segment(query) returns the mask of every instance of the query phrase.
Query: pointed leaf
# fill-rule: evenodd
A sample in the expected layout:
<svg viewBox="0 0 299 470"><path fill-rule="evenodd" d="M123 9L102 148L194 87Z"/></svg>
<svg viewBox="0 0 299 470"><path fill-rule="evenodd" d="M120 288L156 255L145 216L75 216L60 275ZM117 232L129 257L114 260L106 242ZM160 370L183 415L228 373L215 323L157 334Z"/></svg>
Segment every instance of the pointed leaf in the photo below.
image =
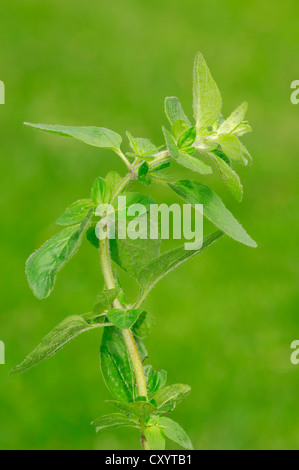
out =
<svg viewBox="0 0 299 470"><path fill-rule="evenodd" d="M158 426L150 426L152 427L147 427L145 431L144 430L144 435L149 445L151 450L165 450L165 438L161 430Z"/></svg>
<svg viewBox="0 0 299 470"><path fill-rule="evenodd" d="M252 132L252 128L251 127L248 123L248 122L245 121L240 124L240 125L236 127L232 133L233 134L237 136L241 136L247 133Z"/></svg>
<svg viewBox="0 0 299 470"><path fill-rule="evenodd" d="M39 249L30 256L26 264L26 272L29 284L35 296L39 299L43 299L49 296L54 286L57 274L60 270L72 256L80 244L83 235L88 225L92 212L91 210L88 215L80 225L75 225L64 229L49 240Z"/></svg>
<svg viewBox="0 0 299 470"><path fill-rule="evenodd" d="M171 419L165 417L161 417L159 421L159 425L161 426L163 432L169 439L187 449L193 450L193 446L191 441L189 437L182 427L177 423Z"/></svg>
<svg viewBox="0 0 299 470"><path fill-rule="evenodd" d="M147 365L145 366L144 367L144 373L147 386L147 388L149 396L150 396L165 386L167 379L167 372L164 370L158 371L160 372L155 371L151 365Z"/></svg>
<svg viewBox="0 0 299 470"><path fill-rule="evenodd" d="M61 216L57 219L56 224L61 225L74 225L79 223L83 221L87 216L89 212L93 207L93 203L91 199L82 199L77 201L76 201L69 206Z"/></svg>
<svg viewBox="0 0 299 470"><path fill-rule="evenodd" d="M68 317L56 326L42 341L36 349L27 356L23 362L14 368L11 372L11 374L22 373L44 360L53 355L73 339L84 332L97 328L108 326L109 324L93 322L93 318L90 314L82 316L72 316Z"/></svg>
<svg viewBox="0 0 299 470"><path fill-rule="evenodd" d="M130 145L134 153L132 154L143 158L148 158L154 156L159 150L149 139L141 138L136 138L132 136L129 132L127 132L128 140L129 138Z"/></svg>
<svg viewBox="0 0 299 470"><path fill-rule="evenodd" d="M197 172L203 174L207 174L212 173L211 167L203 163L203 162L196 158L179 150L176 145L174 140L170 133L163 127L164 136L165 136L166 145L171 156L173 158L181 165L189 169Z"/></svg>
<svg viewBox="0 0 299 470"><path fill-rule="evenodd" d="M179 196L192 205L199 204L203 204L204 216L208 219L229 236L243 244L253 247L257 246L256 242L251 238L227 208L217 194L212 191L209 187L195 181L185 180L181 180L174 184L168 184Z"/></svg>
<svg viewBox="0 0 299 470"><path fill-rule="evenodd" d="M95 181L92 188L91 192L91 196L92 200L95 205L105 204L110 202L111 192L110 188L106 181L102 177L98 177Z"/></svg>
<svg viewBox="0 0 299 470"><path fill-rule="evenodd" d="M217 152L211 152L210 155L215 161L220 173L227 185L229 189L237 201L241 202L243 195L243 188L238 175L220 156L215 153Z"/></svg>
<svg viewBox="0 0 299 470"><path fill-rule="evenodd" d="M219 90L201 53L197 53L194 64L193 81L193 108L197 131L203 126L213 125L217 119L221 111L222 103L221 95Z"/></svg>
<svg viewBox="0 0 299 470"><path fill-rule="evenodd" d="M105 290L101 291L98 295L96 301L96 302L93 308L93 314L98 315L102 314L103 312L111 309L113 301L115 300L119 292L119 289L115 288L116 289Z"/></svg>
<svg viewBox="0 0 299 470"><path fill-rule="evenodd" d="M237 161L246 165L251 163L252 159L250 155L247 150L235 135L221 135L217 137L217 142L220 144L223 151L227 157L231 160Z"/></svg>
<svg viewBox="0 0 299 470"><path fill-rule="evenodd" d="M240 125L244 119L246 113L248 108L248 103L244 102L224 121L218 129L218 134L229 134L236 129L236 127Z"/></svg>
<svg viewBox="0 0 299 470"><path fill-rule="evenodd" d="M153 397L159 409L170 405L175 405L180 402L189 395L191 389L189 385L181 384L173 384L162 389L155 393Z"/></svg>
<svg viewBox="0 0 299 470"><path fill-rule="evenodd" d="M111 194L113 195L121 184L122 180L122 177L115 171L111 171L106 175L105 180L110 189Z"/></svg>
<svg viewBox="0 0 299 470"><path fill-rule="evenodd" d="M96 428L96 432L124 427L130 427L134 428L138 427L138 423L135 421L124 416L123 414L119 413L113 413L111 414L102 416L90 424L94 425Z"/></svg>
<svg viewBox="0 0 299 470"><path fill-rule="evenodd" d="M173 96L174 97L166 97L165 100L165 112L168 119L171 125L173 125L176 121L180 120L185 122L190 126L191 124L189 120L185 114L182 108L181 104L177 98Z"/></svg>
<svg viewBox="0 0 299 470"><path fill-rule="evenodd" d="M184 245L180 247L167 252L154 259L140 271L137 279L141 286L141 296L137 304L140 305L152 288L166 275L178 266L189 259L205 250L209 246L220 238L224 233L220 231L215 232L215 233L204 238L202 247L197 250L186 250Z"/></svg>
<svg viewBox="0 0 299 470"><path fill-rule="evenodd" d="M180 135L180 136L178 140L177 145L180 149L181 148L192 146L196 138L196 129L195 127L191 127L187 129Z"/></svg>
<svg viewBox="0 0 299 470"><path fill-rule="evenodd" d="M132 414L138 417L143 421L149 416L156 411L156 407L152 404L147 401L141 401L129 403L113 400L107 400L106 402L111 405L116 407L121 410L124 414L128 415L132 415Z"/></svg>
<svg viewBox="0 0 299 470"><path fill-rule="evenodd" d="M137 320L132 327L132 330L135 334L137 336L141 339L143 339L147 338L153 329L156 323L155 317L150 313L143 311Z"/></svg>
<svg viewBox="0 0 299 470"><path fill-rule="evenodd" d="M109 328L105 328L102 338L102 342L100 352L101 368L103 377L107 387L115 399L121 401L130 402L134 401L135 389L135 376L131 360L122 335L121 331L114 327Z"/></svg>
<svg viewBox="0 0 299 470"><path fill-rule="evenodd" d="M122 139L120 135L108 129L100 127L72 126L50 125L27 123L26 121L25 125L43 131L56 134L67 137L72 137L93 146L110 149L119 152Z"/></svg>
<svg viewBox="0 0 299 470"><path fill-rule="evenodd" d="M143 311L142 309L129 309L125 310L119 309L114 309L110 311L109 311L107 315L110 322L114 324L117 328L125 329L129 329L136 321Z"/></svg>

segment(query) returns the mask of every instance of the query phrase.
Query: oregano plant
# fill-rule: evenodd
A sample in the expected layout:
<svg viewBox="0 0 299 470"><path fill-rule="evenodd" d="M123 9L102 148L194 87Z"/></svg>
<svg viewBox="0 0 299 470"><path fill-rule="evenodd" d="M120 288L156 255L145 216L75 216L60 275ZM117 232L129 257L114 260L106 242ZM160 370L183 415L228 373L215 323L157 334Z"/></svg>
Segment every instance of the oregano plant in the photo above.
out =
<svg viewBox="0 0 299 470"><path fill-rule="evenodd" d="M124 153L121 147L123 138L112 130L96 127L72 127L57 125L25 124L39 130L73 138L93 146L113 151L122 159L128 170L124 177L114 171L96 179L92 187L90 196L72 203L56 221L63 228L29 257L26 268L29 285L37 299L45 299L51 294L59 271L70 259L85 237L99 251L101 267L105 284L88 313L72 315L66 318L52 330L12 373L24 372L54 354L77 336L92 329L99 329L103 331L100 350L100 362L103 379L113 398L107 404L112 412L95 420L93 424L97 432L123 427L139 429L142 448L149 450L164 450L166 438L187 449L193 449L190 438L181 426L168 416L189 393L191 388L185 384L167 384L167 371L156 371L153 366L145 362L148 356L143 340L149 335L155 324L155 317L144 309L144 302L153 287L166 275L188 259L202 252L225 234L239 242L256 248L256 242L251 238L214 191L202 182L203 177L217 169L234 198L240 202L243 195L243 188L235 168L239 164L248 166L251 162L250 154L238 138L252 130L245 118L247 104L243 103L225 120L222 115L222 99L218 88L201 53L195 57L193 80L193 100L194 120L188 119L177 97L168 97L165 101L165 111L169 124L163 128L164 142L160 147L145 138L135 137L127 131L127 136L131 151ZM133 217L129 212L131 206L138 205L144 207L144 213L137 217L148 218L150 204L155 203L151 197L140 192L131 192L128 187L134 180L149 187L152 183L164 184L191 206L203 204L203 215L219 229L204 238L202 244L198 249L186 250L184 245L160 254L160 237L124 237L119 227ZM123 270L138 282L140 289L139 297L129 304L119 279L118 270ZM202 179L185 179L174 182L168 168L175 162L199 175ZM111 207L118 222L116 232L112 234L108 214ZM117 202L120 196L125 196L125 204L121 207ZM99 229L106 231L106 236L99 235Z"/></svg>

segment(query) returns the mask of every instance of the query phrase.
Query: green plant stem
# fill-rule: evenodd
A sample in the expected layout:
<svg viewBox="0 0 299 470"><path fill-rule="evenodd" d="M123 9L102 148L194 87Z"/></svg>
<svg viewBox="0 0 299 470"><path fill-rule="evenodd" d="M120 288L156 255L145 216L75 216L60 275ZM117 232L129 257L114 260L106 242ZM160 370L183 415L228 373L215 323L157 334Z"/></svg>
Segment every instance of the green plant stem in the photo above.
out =
<svg viewBox="0 0 299 470"><path fill-rule="evenodd" d="M148 398L147 392L147 388L144 373L143 367L138 350L136 343L131 330L129 329L122 329L121 331L128 351L131 359L136 378L137 388L139 396L143 396ZM116 286L112 270L109 243L109 239L105 239L100 241L100 254L102 270L105 282L107 289L114 289ZM114 305L115 308L122 309L123 307L119 301L115 298Z"/></svg>

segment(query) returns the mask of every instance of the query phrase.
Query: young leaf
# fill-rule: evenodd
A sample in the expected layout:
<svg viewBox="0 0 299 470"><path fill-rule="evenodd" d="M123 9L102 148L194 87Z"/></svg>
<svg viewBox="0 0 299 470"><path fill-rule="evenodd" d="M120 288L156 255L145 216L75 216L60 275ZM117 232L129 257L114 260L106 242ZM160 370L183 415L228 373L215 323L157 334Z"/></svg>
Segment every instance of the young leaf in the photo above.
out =
<svg viewBox="0 0 299 470"><path fill-rule="evenodd" d="M88 225L92 212L91 210L88 215L80 225L75 225L64 229L49 240L39 249L28 258L26 265L26 271L29 284L35 296L39 299L43 299L49 296L54 286L57 274L60 270L72 256L80 244L83 235Z"/></svg>
<svg viewBox="0 0 299 470"><path fill-rule="evenodd" d="M183 384L173 384L162 389L156 392L153 397L157 405L158 409L171 405L175 405L181 402L189 394L191 390L190 386Z"/></svg>
<svg viewBox="0 0 299 470"><path fill-rule="evenodd" d="M141 339L143 339L147 338L153 329L155 325L156 321L154 316L150 313L143 311L137 320L132 327L132 330L135 334L137 336Z"/></svg>
<svg viewBox="0 0 299 470"><path fill-rule="evenodd" d="M209 154L215 161L220 173L232 194L238 202L241 202L243 195L243 188L240 180L237 174L230 166L225 160L216 153L218 151L214 151Z"/></svg>
<svg viewBox="0 0 299 470"><path fill-rule="evenodd" d="M139 273L137 279L141 287L141 296L137 304L140 305L153 287L166 275L178 266L189 259L205 250L209 246L220 238L224 233L220 231L218 231L204 238L202 247L197 250L186 250L184 245L167 252L154 259L143 268Z"/></svg>
<svg viewBox="0 0 299 470"><path fill-rule="evenodd" d="M171 135L167 130L168 129L163 128L164 135L165 137L166 145L171 156L173 158L181 165L187 168L202 174L208 174L212 172L211 168L198 159L194 157L179 150L175 143L174 139Z"/></svg>
<svg viewBox="0 0 299 470"><path fill-rule="evenodd" d="M101 327L110 326L106 323L99 323L93 322L89 314L82 316L72 316L68 317L56 326L42 341L36 349L27 356L23 362L14 368L11 372L11 374L15 374L24 372L44 360L53 355L62 348L69 342L76 337L86 331Z"/></svg>
<svg viewBox="0 0 299 470"><path fill-rule="evenodd" d="M165 438L161 430L158 426L150 426L145 429L144 434L145 437L149 445L151 450L165 450Z"/></svg>
<svg viewBox="0 0 299 470"><path fill-rule="evenodd" d="M72 225L77 224L83 221L87 216L89 212L93 207L93 203L91 199L82 199L77 201L76 201L69 206L61 216L57 219L56 224L61 225Z"/></svg>
<svg viewBox="0 0 299 470"><path fill-rule="evenodd" d="M201 53L197 53L194 64L193 83L193 108L197 131L203 126L209 126L214 124L218 117L221 111L222 103L221 95L219 90Z"/></svg>
<svg viewBox="0 0 299 470"><path fill-rule="evenodd" d="M180 136L178 140L177 145L179 148L183 148L187 147L192 146L196 138L196 129L195 127L191 127L187 129L180 135Z"/></svg>
<svg viewBox="0 0 299 470"><path fill-rule="evenodd" d="M111 192L110 186L107 183L104 178L98 177L95 181L92 188L91 192L91 196L93 203L97 206L101 204L105 204L110 202Z"/></svg>
<svg viewBox="0 0 299 470"><path fill-rule="evenodd" d="M169 439L187 449L192 450L193 450L193 446L191 441L189 437L182 427L177 423L171 419L165 417L161 417L159 421L159 425L161 426L163 432Z"/></svg>
<svg viewBox="0 0 299 470"><path fill-rule="evenodd" d="M129 138L130 145L134 153L133 154L129 153L128 155L141 157L145 159L146 158L153 157L159 150L149 139L141 138L135 138L128 132L127 131L128 140Z"/></svg>
<svg viewBox="0 0 299 470"><path fill-rule="evenodd" d="M247 150L235 135L221 135L217 137L217 142L220 144L223 151L227 157L231 160L237 161L246 165L247 165L253 161L250 155Z"/></svg>
<svg viewBox="0 0 299 470"><path fill-rule="evenodd" d="M149 396L151 396L152 395L165 386L167 378L167 371L163 370L156 372L151 365L147 365L145 366L144 367L144 371L145 379L147 384L147 388Z"/></svg>
<svg viewBox="0 0 299 470"><path fill-rule="evenodd" d="M105 328L102 338L102 342L100 352L101 368L103 377L107 387L115 399L121 401L130 402L134 401L135 389L135 376L131 360L122 335L121 331L114 327L109 328Z"/></svg>
<svg viewBox="0 0 299 470"><path fill-rule="evenodd" d="M190 126L191 124L189 120L185 114L182 108L181 104L177 98L173 96L174 97L166 97L165 100L165 112L168 119L171 125L172 125L177 121L183 121L189 125Z"/></svg>
<svg viewBox="0 0 299 470"><path fill-rule="evenodd" d="M241 136L247 133L252 132L252 128L251 127L248 123L248 122L245 121L243 122L233 130L232 134L233 134L236 136Z"/></svg>
<svg viewBox="0 0 299 470"><path fill-rule="evenodd" d="M248 106L247 102L244 102L225 120L217 130L218 134L229 134L237 128L242 122L243 121L248 108Z"/></svg>
<svg viewBox="0 0 299 470"><path fill-rule="evenodd" d="M122 177L115 171L111 171L106 175L105 180L110 189L111 194L113 195L116 191L120 185L122 181Z"/></svg>
<svg viewBox="0 0 299 470"><path fill-rule="evenodd" d="M119 309L114 309L110 311L109 311L107 315L110 322L114 324L117 328L125 329L129 329L136 321L143 311L142 309L129 309L125 310Z"/></svg>
<svg viewBox="0 0 299 470"><path fill-rule="evenodd" d="M182 134L191 127L183 120L178 120L174 122L171 128L171 132L175 140L177 141L181 135Z"/></svg>
<svg viewBox="0 0 299 470"><path fill-rule="evenodd" d="M96 427L96 432L118 428L122 427L126 427L137 428L139 424L135 421L124 416L123 414L119 413L113 413L111 414L103 416L90 423Z"/></svg>
<svg viewBox="0 0 299 470"><path fill-rule="evenodd" d="M156 407L151 403L147 401L138 401L130 403L127 403L122 401L110 400L106 400L106 403L111 404L111 405L116 407L122 411L125 415L134 415L141 419L143 421L149 416L156 411Z"/></svg>
<svg viewBox="0 0 299 470"><path fill-rule="evenodd" d="M148 186L151 184L151 179L149 175L148 176L149 171L149 167L146 161L139 167L138 172L138 180L144 184Z"/></svg>
<svg viewBox="0 0 299 470"><path fill-rule="evenodd" d="M120 135L108 129L100 127L72 126L51 125L37 124L30 123L26 122L25 125L43 131L67 137L71 137L82 141L89 145L113 150L116 152L120 152L120 146L122 139Z"/></svg>
<svg viewBox="0 0 299 470"><path fill-rule="evenodd" d="M105 290L101 291L98 295L96 301L96 302L93 308L93 314L98 315L103 313L103 312L111 309L113 301L115 300L119 292L119 289L114 288L116 289Z"/></svg>
<svg viewBox="0 0 299 470"><path fill-rule="evenodd" d="M169 185L179 196L192 205L199 204L203 204L204 216L208 219L229 236L238 241L248 246L255 247L257 246L256 242L251 238L227 208L217 194L212 191L209 187L195 181L185 180L181 180L174 184L169 183Z"/></svg>

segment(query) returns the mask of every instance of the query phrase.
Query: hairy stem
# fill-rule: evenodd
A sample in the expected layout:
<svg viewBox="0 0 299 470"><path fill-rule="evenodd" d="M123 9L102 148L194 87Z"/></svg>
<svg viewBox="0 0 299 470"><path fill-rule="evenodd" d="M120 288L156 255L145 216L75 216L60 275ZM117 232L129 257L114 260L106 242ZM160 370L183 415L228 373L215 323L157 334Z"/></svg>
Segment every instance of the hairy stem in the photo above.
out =
<svg viewBox="0 0 299 470"><path fill-rule="evenodd" d="M147 398L147 390L143 367L138 350L134 337L130 329L122 329L121 331L128 351L130 356L135 374L137 386L138 394ZM107 289L114 289L116 286L112 270L109 243L109 239L105 239L100 241L100 254L102 270L105 282ZM115 298L114 305L115 308L122 309L123 307L119 301Z"/></svg>

